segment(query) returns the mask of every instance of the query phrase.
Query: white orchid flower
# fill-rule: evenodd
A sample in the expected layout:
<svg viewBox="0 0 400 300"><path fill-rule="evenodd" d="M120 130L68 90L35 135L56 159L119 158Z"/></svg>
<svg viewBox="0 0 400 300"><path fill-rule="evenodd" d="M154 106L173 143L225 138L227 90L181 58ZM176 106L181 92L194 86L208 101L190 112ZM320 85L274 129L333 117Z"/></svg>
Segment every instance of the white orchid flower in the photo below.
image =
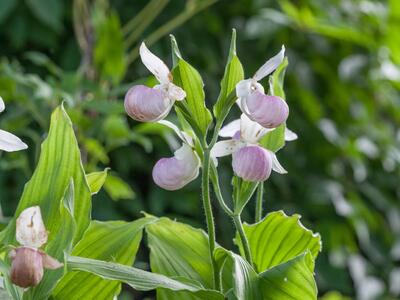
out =
<svg viewBox="0 0 400 300"><path fill-rule="evenodd" d="M47 242L48 237L48 233L43 222L39 205L25 209L19 216L16 222L16 240L23 246L11 250L9 255L12 260L10 275L11 281L15 284L21 287L26 288L35 286L39 284L43 277L44 272L44 268L49 269L56 269L64 266L59 261L39 249L42 246Z"/></svg>
<svg viewBox="0 0 400 300"><path fill-rule="evenodd" d="M18 137L6 131L0 129L0 150L10 152L22 150L28 148L26 144L21 141ZM2 113L5 109L5 105L3 100L0 96L0 113Z"/></svg>
<svg viewBox="0 0 400 300"><path fill-rule="evenodd" d="M152 88L142 85L136 85L129 89L125 97L124 106L128 115L135 120L142 122L154 122L165 118L168 114L176 101L182 101L186 96L185 91L181 88L172 83L172 75L169 69L164 62L150 51L143 42L140 47L140 56L143 63L150 72L156 77L159 82L160 83Z"/></svg>
<svg viewBox="0 0 400 300"><path fill-rule="evenodd" d="M288 172L282 167L274 153L260 146L258 143L263 136L274 129L266 128L251 120L243 113L240 119L233 121L222 128L220 132L220 136L225 137L231 137L232 139L217 142L211 150L211 155L214 159L220 157L232 154L232 164L235 174L245 180L255 182L264 181L269 178L272 170L279 173L284 174ZM288 129L285 133L285 139L294 140L297 135Z"/></svg>
<svg viewBox="0 0 400 300"><path fill-rule="evenodd" d="M179 149L175 151L173 157L165 158L160 159L155 165L152 172L154 182L159 186L167 190L177 190L183 187L198 177L200 165L200 160L196 152L193 150L194 144L192 137L182 131L174 124L166 120L162 120L158 122L174 130L183 143Z"/></svg>
<svg viewBox="0 0 400 300"><path fill-rule="evenodd" d="M247 115L252 120L258 123L265 128L276 128L287 120L289 112L289 108L286 102L280 97L272 95L266 95L263 87L259 82L259 81L273 72L281 63L284 57L285 49L283 45L281 51L276 55L267 61L255 74L252 78L240 81L236 86L236 93L238 98L237 102L243 113Z"/></svg>

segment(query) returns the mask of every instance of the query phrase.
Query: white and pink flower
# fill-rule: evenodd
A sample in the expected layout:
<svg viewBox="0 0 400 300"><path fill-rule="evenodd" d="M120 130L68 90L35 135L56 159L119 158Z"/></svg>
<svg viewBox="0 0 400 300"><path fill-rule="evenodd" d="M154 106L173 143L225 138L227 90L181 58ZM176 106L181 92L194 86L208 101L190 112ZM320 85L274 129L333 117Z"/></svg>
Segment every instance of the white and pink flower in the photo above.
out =
<svg viewBox="0 0 400 300"><path fill-rule="evenodd" d="M157 85L152 88L142 85L136 85L130 88L126 94L124 103L125 109L128 115L135 120L142 122L156 122L166 117L169 113L175 102L183 100L186 96L186 94L184 90L172 83L172 75L169 69L164 62L150 51L143 42L140 47L140 56L143 63L152 74L156 77L160 84Z"/></svg>

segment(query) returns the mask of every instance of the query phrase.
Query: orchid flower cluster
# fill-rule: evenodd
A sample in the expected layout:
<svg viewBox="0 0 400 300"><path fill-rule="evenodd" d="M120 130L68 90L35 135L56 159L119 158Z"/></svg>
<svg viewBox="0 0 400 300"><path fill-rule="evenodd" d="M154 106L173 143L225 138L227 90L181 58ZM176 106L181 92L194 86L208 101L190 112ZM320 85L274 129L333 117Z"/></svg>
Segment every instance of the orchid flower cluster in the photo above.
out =
<svg viewBox="0 0 400 300"><path fill-rule="evenodd" d="M228 155L232 155L232 166L234 174L245 181L254 182L263 182L269 178L272 170L282 174L286 173L285 169L281 166L275 154L259 145L259 141L267 134L286 122L289 114L289 108L287 104L281 97L265 94L264 88L259 82L273 72L283 61L285 48L283 46L281 51L265 63L255 74L252 78L246 79L237 83L236 88L237 104L242 112L241 118L228 124L219 131L219 136L230 139L217 142L211 150L211 157L215 165L217 165L217 158ZM127 92L124 103L126 112L132 119L142 122L157 122L173 129L182 142L182 147L175 151L173 157L163 158L156 163L152 173L154 181L157 185L167 190L176 190L181 188L198 177L201 161L195 149L194 139L189 133L182 131L174 124L164 119L169 113L174 105L175 101L181 101L185 99L187 93L181 88L174 84L171 72L164 62L150 51L143 42L140 47L140 56L143 63L160 83L152 88L142 85L135 85ZM285 140L290 141L296 139L297 135L285 128Z"/></svg>

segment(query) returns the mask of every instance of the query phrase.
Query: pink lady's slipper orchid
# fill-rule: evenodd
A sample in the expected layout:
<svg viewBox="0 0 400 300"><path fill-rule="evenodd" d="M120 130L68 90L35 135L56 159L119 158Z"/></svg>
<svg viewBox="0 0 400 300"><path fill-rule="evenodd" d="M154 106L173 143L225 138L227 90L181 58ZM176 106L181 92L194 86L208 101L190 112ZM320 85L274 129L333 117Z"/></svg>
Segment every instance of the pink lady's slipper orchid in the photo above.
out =
<svg viewBox="0 0 400 300"><path fill-rule="evenodd" d="M285 49L283 45L281 50L278 54L267 61L255 74L252 78L240 81L236 86L236 92L238 99L238 103L243 113L247 115L251 120L256 122L266 128L275 128L285 122L288 117L289 112L289 108L286 102L281 97L270 95L266 95L263 86L257 81L259 81L274 71L281 63L284 57Z"/></svg>
<svg viewBox="0 0 400 300"><path fill-rule="evenodd" d="M183 141L183 145L177 150L175 152L173 157L165 158L160 159L155 165L152 172L154 182L160 187L171 191L180 189L199 176L200 160L197 154L193 149L194 144L192 138L184 132L179 130L177 126L170 122L165 120L162 120L158 122L174 130L178 136Z"/></svg>
<svg viewBox="0 0 400 300"><path fill-rule="evenodd" d="M11 281L15 284L21 287L26 288L35 286L39 284L43 277L44 272L44 268L49 269L56 269L61 267L64 265L38 248L47 242L48 234L43 222L40 209L37 205L26 209L21 213L16 222L16 239L22 246L12 250L9 255L12 260L10 275Z"/></svg>
<svg viewBox="0 0 400 300"><path fill-rule="evenodd" d="M166 117L173 106L175 101L182 101L186 96L185 91L172 83L172 74L164 62L150 51L143 42L140 47L140 56L143 63L146 67L157 79L160 83L152 88L142 85L136 85L129 89L125 97L125 109L128 115L135 120L142 122L154 122L162 119Z"/></svg>
<svg viewBox="0 0 400 300"><path fill-rule="evenodd" d="M27 145L21 141L18 137L6 131L2 130L0 130L0 150L3 150L9 152L17 151L25 149L27 149ZM4 111L5 109L5 105L3 100L0 96L0 113Z"/></svg>
<svg viewBox="0 0 400 300"><path fill-rule="evenodd" d="M233 121L221 129L220 136L225 137L231 137L233 139L217 142L211 150L211 155L214 159L220 157L232 154L232 166L235 174L239 177L246 181L257 182L264 181L269 178L272 170L282 174L287 173L285 169L281 166L274 153L262 147L258 144L259 140L267 133L275 129L268 129L263 127L257 123L252 121L243 113L241 119ZM286 140L292 140L297 138L296 134L287 129L285 136Z"/></svg>

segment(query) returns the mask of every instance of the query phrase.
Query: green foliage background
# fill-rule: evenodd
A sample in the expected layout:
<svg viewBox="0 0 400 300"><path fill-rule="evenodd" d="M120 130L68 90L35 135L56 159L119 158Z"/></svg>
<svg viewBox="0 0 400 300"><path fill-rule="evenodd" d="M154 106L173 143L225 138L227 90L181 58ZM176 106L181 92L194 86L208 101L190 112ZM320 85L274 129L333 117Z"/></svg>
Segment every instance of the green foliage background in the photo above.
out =
<svg viewBox="0 0 400 300"><path fill-rule="evenodd" d="M40 144L48 129L51 111L64 100L73 121L87 172L102 171L106 166L111 168L105 186L93 199L93 217L100 220L135 220L142 210L158 216L164 215L200 227L204 227L199 195L201 185L196 181L178 192L168 192L156 187L151 178L151 169L158 158L171 155L170 145L175 142L172 133L158 126L135 123L124 115L122 103L124 94L132 83L143 82L152 83L148 73L137 58L137 45L143 39L154 43L150 48L171 65L169 33L174 34L187 61L199 70L205 82L207 106L211 107L217 99L232 27L237 29L237 52L248 77L285 43L289 60L285 83L286 97L291 110L288 127L299 135L299 139L287 145L280 153L280 160L289 173L285 176L274 174L266 184L265 206L267 211L283 209L287 214L300 213L305 226L321 233L324 248L315 265L320 296L334 289L345 295L362 299L396 299L400 293L398 279L400 272L400 129L400 6L397 1L295 0L272 1L252 0L228 1L150 1L153 6L139 13L149 1L92 1L85 15L84 1L57 1L3 0L0 4L0 93L7 105L7 113L0 115L0 128L12 131L29 144L29 151L8 154L0 153L0 196L3 224L13 214L25 183L30 177L37 162ZM233 246L233 230L230 222L215 204L218 240L222 245ZM230 160L224 159L219 167L225 194L230 188ZM137 260L146 268L148 252L141 248ZM332 292L325 299L342 299ZM185 24L169 21L185 17ZM372 298L362 298L367 289ZM135 293L137 299L150 294ZM244 217L251 221L253 212ZM131 298L129 290L122 297Z"/></svg>

